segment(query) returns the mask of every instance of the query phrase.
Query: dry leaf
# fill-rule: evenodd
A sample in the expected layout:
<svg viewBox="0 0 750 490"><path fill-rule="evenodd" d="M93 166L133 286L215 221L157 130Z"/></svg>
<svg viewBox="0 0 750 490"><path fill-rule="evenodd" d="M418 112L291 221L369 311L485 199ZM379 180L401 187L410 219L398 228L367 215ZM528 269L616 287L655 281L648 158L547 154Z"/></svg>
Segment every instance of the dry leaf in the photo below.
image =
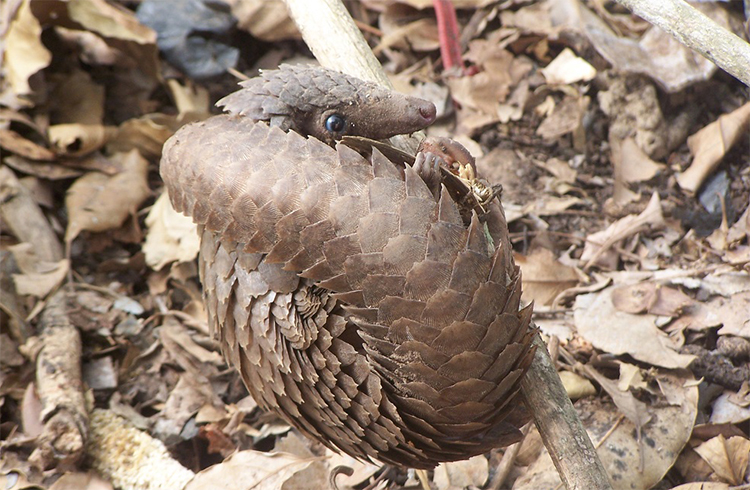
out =
<svg viewBox="0 0 750 490"><path fill-rule="evenodd" d="M303 458L287 453L266 453L257 451L247 450L236 453L221 463L214 465L199 473L186 485L184 490L245 490L249 488L256 490L279 490L285 482L298 472L308 467L316 459L312 458Z"/></svg>
<svg viewBox="0 0 750 490"><path fill-rule="evenodd" d="M627 391L631 388L642 389L646 389L647 385L643 378L640 367L620 361L620 376L617 385L618 389L623 392Z"/></svg>
<svg viewBox="0 0 750 490"><path fill-rule="evenodd" d="M536 133L544 139L555 139L575 131L580 127L583 116L589 103L589 97L573 96L566 96L555 108L551 115L544 120L537 128Z"/></svg>
<svg viewBox="0 0 750 490"><path fill-rule="evenodd" d="M617 287L613 290L612 296L613 304L618 310L632 314L647 313L662 316L678 316L685 308L694 304L694 300L679 290L650 281L642 283Z"/></svg>
<svg viewBox="0 0 750 490"><path fill-rule="evenodd" d="M716 69L715 65L703 57L681 44L671 36L657 27L652 27L638 40L616 34L602 19L590 10L579 0L560 0L551 6L552 23L558 27L565 26L584 33L598 52L620 72L645 74L661 84L669 92L677 92L694 83L708 79ZM717 5L708 6L705 2L695 5L725 27L729 27L727 12Z"/></svg>
<svg viewBox="0 0 750 490"><path fill-rule="evenodd" d="M488 479L489 465L487 458L482 455L478 455L464 461L451 462L438 465L435 469L433 481L439 490L460 490L472 486L482 488Z"/></svg>
<svg viewBox="0 0 750 490"><path fill-rule="evenodd" d="M732 485L738 485L744 482L745 475L748 468L748 460L750 456L750 440L738 436L734 436L727 439L722 435L718 435L695 448L695 450L711 467L721 479Z"/></svg>
<svg viewBox="0 0 750 490"><path fill-rule="evenodd" d="M20 156L33 160L53 160L57 157L54 152L31 141L25 138L13 130L5 129L0 128L0 146L6 150Z"/></svg>
<svg viewBox="0 0 750 490"><path fill-rule="evenodd" d="M581 366L585 374L596 381L607 393L612 399L619 410L626 418L634 424L636 433L636 440L642 451L643 445L643 427L650 422L652 418L649 407L643 402L635 398L631 392L627 390L621 390L616 383L605 377L590 365Z"/></svg>
<svg viewBox="0 0 750 490"><path fill-rule="evenodd" d="M750 395L746 394L744 398L740 400L736 400L738 394L727 390L714 400L711 404L711 412L710 423L718 425L723 424L740 424L746 421L750 420Z"/></svg>
<svg viewBox="0 0 750 490"><path fill-rule="evenodd" d="M41 40L42 28L38 20L32 13L30 6L30 0L25 0L21 4L5 35L4 67L2 71L9 82L15 95L25 95L32 92L28 82L29 78L40 70L48 66L52 58L51 54L44 46Z"/></svg>
<svg viewBox="0 0 750 490"><path fill-rule="evenodd" d="M117 132L116 128L109 127L98 124L60 124L49 127L49 136L50 140L61 154L65 154L71 156L79 156L86 155L103 147L113 135Z"/></svg>
<svg viewBox="0 0 750 490"><path fill-rule="evenodd" d="M631 421L624 419L615 405L601 397L585 398L576 402L576 408L592 440L597 448L597 452L609 476L614 490L648 489L654 487L672 467L690 437L697 413L698 391L696 386L686 387L685 378L674 372L665 373L659 372L656 377L666 397L680 400L679 406L670 404L663 399L649 407L652 417L652 421L643 427L643 443L639 444L634 436L635 426ZM563 488L556 470L546 450L514 484L513 490L530 490Z"/></svg>
<svg viewBox="0 0 750 490"><path fill-rule="evenodd" d="M94 472L87 473L73 472L69 472L62 475L53 485L49 487L49 490L112 490L113 487L111 483L103 479Z"/></svg>
<svg viewBox="0 0 750 490"><path fill-rule="evenodd" d="M548 83L561 85L570 84L583 81L584 82L592 80L596 75L596 69L582 58L576 56L574 52L569 48L565 48L555 59L544 68L541 71Z"/></svg>
<svg viewBox="0 0 750 490"><path fill-rule="evenodd" d="M180 127L185 123L205 118L205 114L201 115L192 112L184 118L155 113L136 118L131 118L120 125L117 129L116 133L107 144L108 151L117 152L127 152L134 149L147 156L157 158L161 155L161 150L165 141Z"/></svg>
<svg viewBox="0 0 750 490"><path fill-rule="evenodd" d="M614 254L614 261L619 257L610 249L618 242L648 228L657 229L663 227L665 223L662 213L661 204L658 193L655 192L646 208L638 216L630 215L617 221L604 230L593 234L587 237L585 246L580 260L586 263L584 270L595 264L601 263L611 266L613 258L604 254Z"/></svg>
<svg viewBox="0 0 750 490"><path fill-rule="evenodd" d="M13 275L16 292L20 295L30 295L40 298L45 297L66 279L70 266L69 260L65 259L58 262L51 262L39 259L35 252L34 244L24 242L19 244L8 247L12 254L21 273Z"/></svg>
<svg viewBox="0 0 750 490"><path fill-rule="evenodd" d="M688 138L688 146L694 157L692 164L686 171L677 175L677 182L684 189L691 192L696 192L709 175L713 172L725 155L733 146L747 137L747 129L750 122L750 101L731 113L726 114Z"/></svg>
<svg viewBox="0 0 750 490"><path fill-rule="evenodd" d="M633 315L617 310L612 303L612 287L597 293L576 296L574 308L574 321L579 334L597 348L615 355L627 354L638 360L654 365L673 369L687 367L693 360L694 356L678 354L668 337L656 327L656 315Z"/></svg>
<svg viewBox="0 0 750 490"><path fill-rule="evenodd" d="M524 302L533 301L540 305L550 305L555 297L563 291L576 285L579 279L574 269L559 262L550 250L540 247L532 251L528 256L516 255L516 261L523 271L522 279L523 283L523 296Z"/></svg>
<svg viewBox="0 0 750 490"><path fill-rule="evenodd" d="M26 159L16 155L10 155L4 159L4 163L9 167L22 173L53 181L56 180L68 179L81 176L84 172L75 169L66 167L57 163L45 163Z"/></svg>
<svg viewBox="0 0 750 490"><path fill-rule="evenodd" d="M294 23L289 16L284 2L280 0L235 0L231 2L233 16L238 20L237 27L248 32L256 38L268 42L275 42L290 39L300 39L300 34Z"/></svg>
<svg viewBox="0 0 750 490"><path fill-rule="evenodd" d="M380 54L383 50L393 47L405 49L409 48L419 51L431 51L439 48L437 25L434 18L422 18L404 25L387 29L384 28L385 35L381 38L380 43L371 50L376 55Z"/></svg>
<svg viewBox="0 0 750 490"><path fill-rule="evenodd" d="M76 180L67 192L65 203L68 211L69 219L64 240L69 244L82 231L102 232L121 226L127 217L136 211L139 205L147 198L150 193L147 182L147 173L148 163L136 150L126 153L117 153L111 158L122 166L122 171L114 176L110 176L97 172L91 172Z"/></svg>
<svg viewBox="0 0 750 490"><path fill-rule="evenodd" d="M146 224L149 228L144 245L142 249L146 256L146 263L155 270L159 270L171 262L184 262L191 261L196 258L200 247L200 238L196 226L191 218L176 212L169 201L166 190L156 201L146 219Z"/></svg>
<svg viewBox="0 0 750 490"><path fill-rule="evenodd" d="M650 159L636 143L633 138L626 138L621 144L621 175L624 181L628 183L647 181L657 175L665 166Z"/></svg>
<svg viewBox="0 0 750 490"><path fill-rule="evenodd" d="M591 382L575 373L570 371L560 371L559 374L561 380L570 400L576 400L588 396L593 396L598 392Z"/></svg>
<svg viewBox="0 0 750 490"><path fill-rule="evenodd" d="M694 482L677 486L672 488L671 490L731 490L728 484L717 482Z"/></svg>

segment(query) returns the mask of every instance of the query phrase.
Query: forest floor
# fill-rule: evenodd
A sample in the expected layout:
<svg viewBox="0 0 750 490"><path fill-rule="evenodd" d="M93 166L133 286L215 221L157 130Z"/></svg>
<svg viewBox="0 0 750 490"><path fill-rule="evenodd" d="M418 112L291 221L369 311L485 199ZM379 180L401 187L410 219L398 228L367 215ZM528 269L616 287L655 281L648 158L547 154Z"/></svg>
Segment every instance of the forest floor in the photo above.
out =
<svg viewBox="0 0 750 490"><path fill-rule="evenodd" d="M523 271L524 301L534 301L534 320L544 334L565 385L617 489L750 489L750 89L650 25L604 0L491 1L457 0L462 59L445 70L432 2L425 0L363 0L345 2L398 90L433 101L439 118L426 134L456 138L476 156L480 174L500 185L517 262ZM340 488L420 488L419 475L352 460L310 442L276 417L259 409L208 333L196 265L198 238L190 221L171 210L158 171L162 144L183 124L216 114L215 101L236 89L238 79L281 64L312 61L280 2L257 0L107 3L103 0L8 0L0 11L3 62L0 88L0 483L7 489L182 488L211 488L224 480L248 488L327 488L331 479ZM520 447L441 466L426 475L433 489L491 488L554 489L562 486L536 430L530 426ZM747 38L741 2L702 2L696 5L720 24ZM500 464L511 464L501 478Z"/></svg>

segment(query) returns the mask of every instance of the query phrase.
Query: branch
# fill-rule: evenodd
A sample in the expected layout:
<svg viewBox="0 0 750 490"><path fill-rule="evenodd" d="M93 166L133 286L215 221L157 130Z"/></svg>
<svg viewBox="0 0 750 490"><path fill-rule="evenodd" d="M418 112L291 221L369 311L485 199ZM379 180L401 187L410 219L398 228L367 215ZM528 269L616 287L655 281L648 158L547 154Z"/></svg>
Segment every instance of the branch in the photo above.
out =
<svg viewBox="0 0 750 490"><path fill-rule="evenodd" d="M662 29L687 47L697 52L748 86L750 86L750 45L739 37L723 28L714 21L682 0L615 0L619 3L650 23Z"/></svg>

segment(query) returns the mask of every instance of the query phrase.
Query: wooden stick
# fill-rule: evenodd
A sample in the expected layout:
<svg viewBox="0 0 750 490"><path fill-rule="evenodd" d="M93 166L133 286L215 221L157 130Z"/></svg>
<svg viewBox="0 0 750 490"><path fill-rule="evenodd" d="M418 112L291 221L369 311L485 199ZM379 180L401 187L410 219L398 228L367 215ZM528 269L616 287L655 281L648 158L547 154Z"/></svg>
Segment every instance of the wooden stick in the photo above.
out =
<svg viewBox="0 0 750 490"><path fill-rule="evenodd" d="M748 86L750 86L750 45L739 37L725 29L701 12L682 0L615 0L650 23L662 29L687 47L697 52Z"/></svg>
<svg viewBox="0 0 750 490"><path fill-rule="evenodd" d="M538 345L534 361L522 385L522 390L544 441L563 480L569 489L604 490L611 488L607 475L571 403L546 351L546 347L537 335L536 341ZM322 65L362 79L378 82L390 87L390 83L382 83L388 79L340 0L285 0L291 17L297 25L306 43ZM401 148L408 152L411 147Z"/></svg>
<svg viewBox="0 0 750 490"><path fill-rule="evenodd" d="M592 489L612 489L606 472L571 402L542 340L537 333L534 343L538 346L534 361L521 383L522 392L527 406L534 418L536 426L564 484L569 489L585 490Z"/></svg>
<svg viewBox="0 0 750 490"><path fill-rule="evenodd" d="M36 360L36 377L37 389L42 406L42 420L45 426L37 441L37 447L30 456L30 461L40 468L49 469L54 467L69 468L74 467L83 457L88 434L88 417L81 374L81 354L82 350L80 334L68 317L68 296L65 289L59 289L49 300L45 308L40 324L42 335L43 346Z"/></svg>

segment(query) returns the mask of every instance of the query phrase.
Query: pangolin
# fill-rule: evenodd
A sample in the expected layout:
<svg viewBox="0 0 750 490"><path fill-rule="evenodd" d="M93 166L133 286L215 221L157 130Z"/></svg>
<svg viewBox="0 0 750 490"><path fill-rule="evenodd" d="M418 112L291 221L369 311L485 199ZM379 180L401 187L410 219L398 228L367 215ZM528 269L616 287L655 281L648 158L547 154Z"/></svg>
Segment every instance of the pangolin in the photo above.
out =
<svg viewBox="0 0 750 490"><path fill-rule="evenodd" d="M359 459L373 459L403 467L429 469L441 462L465 459L517 441L526 415L518 394L520 381L533 356L530 306L520 309L521 274L513 259L505 219L499 200L474 190L479 184L470 155L460 145L443 139L427 139L414 163L388 159L377 146L363 153L338 141L345 136L361 136L378 140L423 129L435 119L434 105L328 69L285 65L242 83L243 88L218 102L228 112L181 128L164 146L160 170L173 206L199 224L201 239L199 266L209 324L229 364L235 368L260 406L275 412L307 436Z"/></svg>

